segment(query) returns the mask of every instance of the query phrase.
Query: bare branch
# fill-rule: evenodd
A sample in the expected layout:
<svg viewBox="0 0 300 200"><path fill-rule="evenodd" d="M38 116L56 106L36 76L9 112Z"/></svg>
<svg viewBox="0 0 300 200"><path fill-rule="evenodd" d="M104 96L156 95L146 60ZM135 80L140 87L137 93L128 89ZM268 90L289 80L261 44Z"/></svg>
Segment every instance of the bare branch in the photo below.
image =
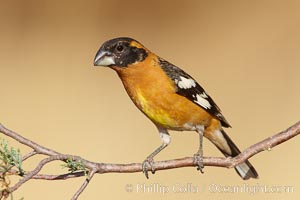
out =
<svg viewBox="0 0 300 200"><path fill-rule="evenodd" d="M87 178L85 180L81 187L79 189L74 195L71 200L77 200L79 196L87 186L93 177L94 175L97 171L98 170L92 170L89 174Z"/></svg>
<svg viewBox="0 0 300 200"><path fill-rule="evenodd" d="M72 178L76 178L80 177L85 176L85 173L81 171L79 172L73 172L64 174L56 175L42 174L38 174L33 176L32 179L49 180L64 180Z"/></svg>
<svg viewBox="0 0 300 200"><path fill-rule="evenodd" d="M30 152L22 157L22 161L24 161L33 156L39 154L37 152L33 150L33 151Z"/></svg>
<svg viewBox="0 0 300 200"><path fill-rule="evenodd" d="M72 199L77 199L84 190L92 178L96 173L100 174L105 173L133 173L142 171L142 163L121 164L99 163L86 160L78 156L63 154L45 147L34 142L6 128L0 124L0 132L25 145L32 148L34 150L23 157L23 161L37 154L40 154L48 156L39 162L34 170L20 174L15 169L10 169L10 174L19 175L23 177L20 181L10 188L10 193L16 190L30 179L53 180L62 180L85 176L85 172L81 171L75 171L70 173L58 175L38 174L43 167L48 163L58 160L66 162L67 158L77 162L81 162L89 172L89 178L87 178L79 189L74 195ZM286 130L267 138L262 141L255 144L246 149L237 156L232 158L210 157L203 157L203 163L206 166L211 166L231 168L241 163L255 155L263 151L268 150L300 134L300 121ZM156 171L176 168L196 166L192 157L186 157L177 159L162 161L158 161L153 164Z"/></svg>
<svg viewBox="0 0 300 200"><path fill-rule="evenodd" d="M10 137L24 145L30 147L38 153L50 156L59 154L59 153L55 151L42 146L26 138L25 138L17 133L6 128L1 124L0 125L0 132L1 132L7 136Z"/></svg>
<svg viewBox="0 0 300 200"><path fill-rule="evenodd" d="M40 161L38 165L37 165L35 169L28 173L12 187L10 188L10 192L12 192L16 190L23 184L29 180L33 178L32 177L40 172L44 165L55 160L60 160L64 159L61 155L57 155L55 156L51 156Z"/></svg>

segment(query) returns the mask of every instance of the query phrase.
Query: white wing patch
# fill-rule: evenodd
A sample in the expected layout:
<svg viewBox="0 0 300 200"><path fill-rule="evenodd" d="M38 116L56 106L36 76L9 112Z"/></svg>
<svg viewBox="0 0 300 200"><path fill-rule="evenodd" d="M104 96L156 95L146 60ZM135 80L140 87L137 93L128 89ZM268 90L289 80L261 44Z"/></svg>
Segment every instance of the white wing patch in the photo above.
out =
<svg viewBox="0 0 300 200"><path fill-rule="evenodd" d="M206 98L207 98L207 95L204 93L200 94L196 94L196 100L194 100L195 102L196 103L203 107L207 109L210 109L212 106Z"/></svg>
<svg viewBox="0 0 300 200"><path fill-rule="evenodd" d="M182 76L180 76L180 80L175 79L175 83L177 84L179 88L184 89L188 89L194 87L196 87L196 84L194 80L189 78L186 78Z"/></svg>
<svg viewBox="0 0 300 200"><path fill-rule="evenodd" d="M201 94L200 95L201 97L206 98L208 97L206 93L204 92Z"/></svg>

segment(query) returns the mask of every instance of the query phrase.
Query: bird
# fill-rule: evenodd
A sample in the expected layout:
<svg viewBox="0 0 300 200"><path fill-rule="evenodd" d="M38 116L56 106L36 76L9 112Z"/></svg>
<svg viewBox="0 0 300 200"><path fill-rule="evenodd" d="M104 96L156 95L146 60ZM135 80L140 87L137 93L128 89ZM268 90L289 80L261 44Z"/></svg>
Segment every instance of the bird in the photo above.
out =
<svg viewBox="0 0 300 200"><path fill-rule="evenodd" d="M225 157L232 157L236 156L241 152L223 129L231 126L222 114L220 109L207 92L199 85L195 79L180 68L172 64L151 51L138 41L129 37L119 37L108 40L101 45L94 58L94 66L108 67L114 70L120 78L127 93L137 108L149 118L153 122L157 129L161 140L161 145L152 152L142 163L142 170L146 177L149 178L148 171L155 173L154 162L154 157L169 145L171 141L169 130L174 131L195 131L199 136L199 146L198 150L193 156L193 160L199 171L203 172L203 136L210 141L223 153ZM246 161L234 167L236 171L242 179L246 180L250 178L258 178L258 174L250 162Z"/></svg>

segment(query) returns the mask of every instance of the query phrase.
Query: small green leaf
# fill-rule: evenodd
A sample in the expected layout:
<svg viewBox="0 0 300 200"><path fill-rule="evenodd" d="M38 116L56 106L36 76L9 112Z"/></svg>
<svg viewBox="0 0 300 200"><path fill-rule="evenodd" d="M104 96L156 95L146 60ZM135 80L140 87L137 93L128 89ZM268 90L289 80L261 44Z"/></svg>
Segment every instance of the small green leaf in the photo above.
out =
<svg viewBox="0 0 300 200"><path fill-rule="evenodd" d="M72 174L74 172L83 171L85 175L86 177L87 175L88 170L85 166L84 163L80 160L81 161L76 161L70 158L66 160L64 164L60 165L64 168L68 168L68 172L69 170Z"/></svg>

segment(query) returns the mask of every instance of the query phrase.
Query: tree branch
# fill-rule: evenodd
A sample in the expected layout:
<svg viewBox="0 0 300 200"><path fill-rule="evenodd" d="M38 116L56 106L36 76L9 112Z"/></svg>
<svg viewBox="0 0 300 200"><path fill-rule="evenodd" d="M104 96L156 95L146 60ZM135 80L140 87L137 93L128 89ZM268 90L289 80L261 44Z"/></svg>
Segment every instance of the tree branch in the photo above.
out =
<svg viewBox="0 0 300 200"><path fill-rule="evenodd" d="M38 164L35 169L19 174L17 170L13 169L10 169L10 174L19 175L23 178L13 186L9 188L9 192L12 192L16 190L30 179L53 180L63 180L85 176L87 175L84 170L78 171L74 170L69 173L58 175L38 174L43 167L49 163L58 160L65 162L70 159L75 162L82 163L85 169L89 172L87 177L82 185L71 199L76 200L86 187L96 173L100 174L107 173L133 173L142 171L142 163L121 164L99 163L86 160L78 156L65 154L55 151L38 144L22 136L17 133L6 128L0 123L0 132L26 146L32 148L32 151L23 156L23 162L29 158L38 154L49 156L41 160ZM255 144L246 149L237 156L232 158L210 157L204 157L203 162L204 166L211 166L231 168L241 163L262 151L268 150L300 134L300 121L287 129L277 134L267 138L262 141ZM184 158L154 162L153 165L156 171L176 168L197 166L192 157L186 157Z"/></svg>
<svg viewBox="0 0 300 200"><path fill-rule="evenodd" d="M94 175L97 171L96 169L95 169L91 171L88 176L85 180L81 187L79 189L74 195L71 200L75 200L78 199L79 196L87 186L90 181L93 177Z"/></svg>

